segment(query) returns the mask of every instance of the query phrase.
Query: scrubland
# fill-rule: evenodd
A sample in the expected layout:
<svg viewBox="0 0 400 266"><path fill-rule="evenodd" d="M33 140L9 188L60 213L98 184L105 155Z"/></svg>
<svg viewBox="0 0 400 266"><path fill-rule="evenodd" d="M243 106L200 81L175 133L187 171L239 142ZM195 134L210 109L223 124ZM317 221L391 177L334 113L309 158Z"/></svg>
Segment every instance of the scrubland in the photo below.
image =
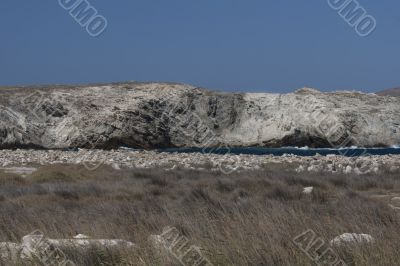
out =
<svg viewBox="0 0 400 266"><path fill-rule="evenodd" d="M333 247L334 252L349 265L398 265L400 261L398 246L400 238L400 220L399 211L389 206L392 198L400 194L400 174L385 172L363 176L298 173L284 165L270 164L257 171L236 172L229 175L209 170L195 171L180 169L165 171L157 169L129 169L116 170L107 166L103 166L92 172L79 165L61 165L43 166L27 177L0 172L0 241L20 242L21 237L35 230L41 230L48 238L69 238L79 233L95 238L123 239L136 243L134 250L108 251L92 249L78 252L65 250L67 257L78 265L181 265L171 256L160 256L160 250L148 239L151 234L160 234L166 226L174 227L194 245L201 247L202 254L214 265L313 265L311 259L295 245L292 240L307 229L311 229L327 243L336 236L347 232L371 234L376 241L370 244ZM315 187L311 194L302 193L304 187Z"/></svg>

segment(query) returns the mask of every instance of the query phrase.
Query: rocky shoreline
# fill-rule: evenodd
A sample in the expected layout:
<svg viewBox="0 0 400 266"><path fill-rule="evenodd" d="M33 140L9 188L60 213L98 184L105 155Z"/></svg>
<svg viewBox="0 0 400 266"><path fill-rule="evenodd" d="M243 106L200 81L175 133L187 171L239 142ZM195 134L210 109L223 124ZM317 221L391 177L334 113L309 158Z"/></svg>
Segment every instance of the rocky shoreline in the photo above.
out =
<svg viewBox="0 0 400 266"><path fill-rule="evenodd" d="M260 93L227 93L215 92L183 84L149 83L126 83L85 86L52 86L36 88L10 88L0 91L0 148L5 149L25 148L68 149L82 148L89 149L117 149L122 146L138 149L146 149L194 147L280 147L286 146L333 147L388 147L400 144L400 98L347 91L324 93L311 88L304 88L288 94Z"/></svg>
<svg viewBox="0 0 400 266"><path fill-rule="evenodd" d="M0 166L4 169L8 167L16 167L35 166L57 164L83 164L89 169L95 169L101 165L109 165L116 169L122 169L137 168L141 169L157 168L167 170L180 169L204 170L221 171L227 174L235 171L254 170L262 169L274 164L286 164L288 170L292 169L301 172L339 173L360 175L369 173L400 172L400 155L392 155L349 157L334 155L305 157L287 154L283 156L263 155L237 155L229 154L223 155L200 153L169 153L165 152L128 150L120 149L116 150L80 149L76 151L48 150L33 150L20 149L16 150L0 150Z"/></svg>

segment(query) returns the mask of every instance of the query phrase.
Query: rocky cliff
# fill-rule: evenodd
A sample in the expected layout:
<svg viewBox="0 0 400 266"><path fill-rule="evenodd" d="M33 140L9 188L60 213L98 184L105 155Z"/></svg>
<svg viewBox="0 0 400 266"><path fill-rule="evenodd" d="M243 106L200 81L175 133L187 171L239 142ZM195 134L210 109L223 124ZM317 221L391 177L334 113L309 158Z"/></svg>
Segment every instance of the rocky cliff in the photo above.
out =
<svg viewBox="0 0 400 266"><path fill-rule="evenodd" d="M307 88L287 94L249 93L219 93L180 84L154 83L131 83L67 87L61 86L6 88L0 89L0 148L21 148L25 147L62 149L71 148L117 148L123 146L135 148L195 147L242 146L302 146L319 147L362 146L369 147L398 145L400 141L400 98L350 92L323 93Z"/></svg>

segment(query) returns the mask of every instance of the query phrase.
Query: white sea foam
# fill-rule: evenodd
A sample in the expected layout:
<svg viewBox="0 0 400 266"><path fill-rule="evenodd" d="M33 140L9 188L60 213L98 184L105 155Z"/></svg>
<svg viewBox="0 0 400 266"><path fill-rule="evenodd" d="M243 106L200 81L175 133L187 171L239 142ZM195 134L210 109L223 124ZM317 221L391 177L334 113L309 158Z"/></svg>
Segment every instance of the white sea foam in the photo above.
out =
<svg viewBox="0 0 400 266"><path fill-rule="evenodd" d="M302 150L307 150L311 149L307 146L305 146L298 149Z"/></svg>

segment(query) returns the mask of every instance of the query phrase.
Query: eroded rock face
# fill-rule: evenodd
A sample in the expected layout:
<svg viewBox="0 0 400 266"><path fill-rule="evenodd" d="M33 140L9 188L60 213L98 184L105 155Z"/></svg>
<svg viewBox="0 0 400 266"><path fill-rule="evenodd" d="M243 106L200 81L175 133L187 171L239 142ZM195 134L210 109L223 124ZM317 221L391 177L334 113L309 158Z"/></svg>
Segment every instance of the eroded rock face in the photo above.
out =
<svg viewBox="0 0 400 266"><path fill-rule="evenodd" d="M231 146L304 146L317 147L350 146L354 145L367 147L396 145L400 143L400 98L350 92L322 93L312 89L304 89L288 94L244 93L218 93L180 84L150 83L127 83L106 85L69 87L59 86L40 88L9 88L0 90L0 148L28 147L33 148L116 148L122 146L138 148L189 147Z"/></svg>

